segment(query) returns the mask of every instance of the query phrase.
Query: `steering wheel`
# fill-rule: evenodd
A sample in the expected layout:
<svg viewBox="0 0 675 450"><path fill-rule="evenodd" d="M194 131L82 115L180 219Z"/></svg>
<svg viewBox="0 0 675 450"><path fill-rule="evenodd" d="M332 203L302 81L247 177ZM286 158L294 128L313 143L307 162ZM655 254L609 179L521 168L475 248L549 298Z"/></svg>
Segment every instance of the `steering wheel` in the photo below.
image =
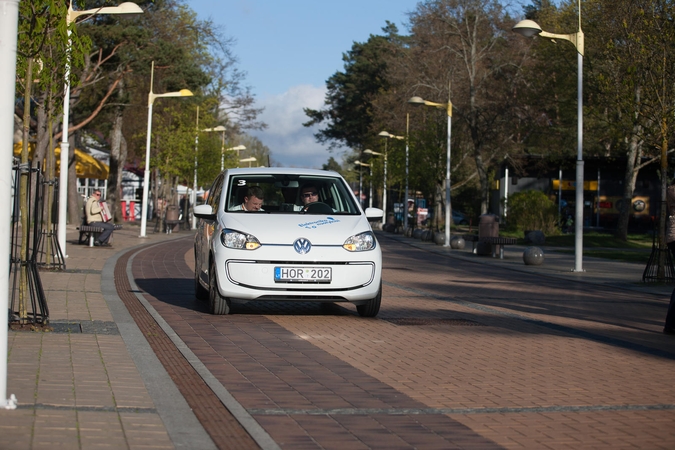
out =
<svg viewBox="0 0 675 450"><path fill-rule="evenodd" d="M304 210L305 213L316 214L329 214L333 213L333 209L327 204L322 202L314 202L307 205Z"/></svg>

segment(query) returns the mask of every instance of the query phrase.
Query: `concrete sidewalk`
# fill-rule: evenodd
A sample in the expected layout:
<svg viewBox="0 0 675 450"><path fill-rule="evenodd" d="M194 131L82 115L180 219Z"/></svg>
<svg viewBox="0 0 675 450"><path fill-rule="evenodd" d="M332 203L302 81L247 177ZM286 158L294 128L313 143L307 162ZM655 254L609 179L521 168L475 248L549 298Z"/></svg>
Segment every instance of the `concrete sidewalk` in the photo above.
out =
<svg viewBox="0 0 675 450"><path fill-rule="evenodd" d="M187 237L189 230L173 234L149 233L148 239L140 239L138 226L125 224L125 229L115 232L113 248L91 248L77 244L77 232L74 227L68 230L67 271L40 272L48 303L53 333L9 332L8 394L16 394L19 405L17 410L0 412L0 449L145 448L216 448L152 352L145 337L116 294L120 280L114 278L114 267L121 255L167 240ZM503 260L471 254L471 249L453 250L427 242L387 233L387 237L427 251L483 264L500 266L521 272L534 272L559 279L567 279L652 293L669 297L673 286L641 283L643 266L593 258L584 258L584 272L573 273L574 255L555 252L545 247L545 263L540 266L526 266L521 258L525 247L507 246Z"/></svg>

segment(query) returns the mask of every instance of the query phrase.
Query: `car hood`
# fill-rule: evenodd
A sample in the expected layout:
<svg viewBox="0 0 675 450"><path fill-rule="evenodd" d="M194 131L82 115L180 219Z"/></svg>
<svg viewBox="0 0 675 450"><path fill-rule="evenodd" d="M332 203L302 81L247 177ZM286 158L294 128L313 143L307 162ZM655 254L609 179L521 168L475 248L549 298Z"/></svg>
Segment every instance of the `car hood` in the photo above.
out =
<svg viewBox="0 0 675 450"><path fill-rule="evenodd" d="M313 244L334 245L342 245L347 238L356 234L371 230L367 220L364 215L355 216L351 215L321 215L289 214L262 214L230 213L225 215L224 222L225 227L255 236L261 244L291 244L298 238L308 238Z"/></svg>

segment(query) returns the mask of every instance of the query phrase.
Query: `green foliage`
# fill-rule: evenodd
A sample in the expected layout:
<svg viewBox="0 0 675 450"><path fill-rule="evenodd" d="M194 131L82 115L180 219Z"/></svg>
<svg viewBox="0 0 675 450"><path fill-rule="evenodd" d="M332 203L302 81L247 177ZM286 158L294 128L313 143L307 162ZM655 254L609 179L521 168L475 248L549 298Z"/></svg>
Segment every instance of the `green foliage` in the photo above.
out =
<svg viewBox="0 0 675 450"><path fill-rule="evenodd" d="M191 180L194 172L195 132L194 125L190 126L185 119L177 109L169 110L160 120L153 123L152 144L153 150L151 160L151 167L159 170L163 177L176 177L188 185L187 180Z"/></svg>
<svg viewBox="0 0 675 450"><path fill-rule="evenodd" d="M340 173L342 172L342 168L338 162L331 156L326 163L322 165L322 169L324 170L333 171Z"/></svg>
<svg viewBox="0 0 675 450"><path fill-rule="evenodd" d="M543 192L537 191L529 190L515 193L508 198L508 210L507 222L509 227L521 230L541 230L547 235L554 234L557 230L557 208L554 202L549 199Z"/></svg>
<svg viewBox="0 0 675 450"><path fill-rule="evenodd" d="M397 28L390 24L385 30L389 36L371 35L366 43L353 43L352 49L343 55L345 71L333 74L326 82L328 90L325 101L325 108L321 110L304 109L305 114L311 119L303 125L310 127L318 123L326 126L314 135L317 141L335 146L339 144L354 148L362 146L371 136L371 126L373 122L373 114L372 101L380 91L388 89L388 82L386 76L387 65L386 56L390 41L396 38Z"/></svg>

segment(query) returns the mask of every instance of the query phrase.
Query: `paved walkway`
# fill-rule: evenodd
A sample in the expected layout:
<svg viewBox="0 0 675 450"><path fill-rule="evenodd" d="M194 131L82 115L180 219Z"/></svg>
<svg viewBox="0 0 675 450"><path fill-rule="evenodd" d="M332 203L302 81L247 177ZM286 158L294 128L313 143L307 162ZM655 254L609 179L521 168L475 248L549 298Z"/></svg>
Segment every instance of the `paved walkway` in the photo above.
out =
<svg viewBox="0 0 675 450"><path fill-rule="evenodd" d="M68 231L67 271L41 273L55 333L9 332L8 394L16 394L20 406L15 411L0 411L0 449L191 448L318 448L317 440L307 440L310 430L323 439L321 448L397 447L382 430L396 429L398 434L410 430L409 443L424 429L451 433L460 448L539 448L529 434L486 408L474 409L477 396L485 403L485 386L470 392L464 384L459 391L434 388L432 392L415 388L430 383L424 367L433 367L438 361L425 361L426 366L410 368L405 380L380 370L388 365L359 359L360 343L336 338L348 331L351 322L339 320L341 329L329 334L322 319L311 328L301 314L264 316L244 314L228 316L228 329L218 329L248 357L235 361L221 361L220 349L199 347L203 325L218 326L197 307L183 308L180 304L191 292L188 232L149 235L148 239L138 239L138 227L131 225L115 233L114 248L92 248L76 245L76 230ZM522 262L523 247L507 246L504 260L482 257L387 233L382 241L438 254L451 253L452 259L510 270L519 279L534 273L551 278L551 289L564 290L565 280L604 285L614 293L619 288L665 299L655 307L666 306L672 287L641 283L642 266L585 257L583 273L573 273L574 255L554 253L545 248L546 260L543 266L525 266ZM284 357L289 367L304 367L309 360L336 373L360 372L356 396L360 411L407 411L406 418L394 413L378 425L341 412L350 404L323 393L334 385L316 384L312 395L306 393L308 378L293 372L274 375L286 383L278 392L256 375L266 359L263 342L271 338L280 346L272 351ZM557 432L548 422L557 405L547 410L537 398L551 387L535 374L531 391L524 392L518 381L488 377L487 383L505 382L514 395L533 399L514 413L522 415L537 410L543 416L541 433ZM654 356L666 356L665 363L646 365L664 375L663 384L672 392L672 347L657 332L659 325L652 322L647 340L629 342L633 347L641 345ZM552 334L576 330L577 336L621 343L614 325L604 330L579 331L583 317L570 313L544 319ZM543 404L564 405L568 413L581 403L580 411L591 415L599 406L584 403L584 375L560 374L576 378L573 388L559 393L561 398L543 398ZM465 320L487 311L500 313L507 322L514 317L512 305L494 303L480 310L474 297L471 304L455 300L454 309L446 320ZM385 260L385 297L394 299L421 294L396 278L402 269L396 260ZM561 347L569 358L566 352L585 351L612 369L621 368L621 359L609 361L600 346L590 349L583 339L580 347ZM541 328L544 318L534 309L520 312L518 333L528 327ZM666 393L643 392L643 397L617 399L632 405L651 398L650 405L674 403ZM399 327L399 348L384 355L394 368L403 370L395 351L405 352L407 333ZM665 436L675 439L673 410L652 426L666 428ZM442 432L418 442L418 448L445 448ZM418 320L432 321L440 315L433 299ZM398 316L384 310L377 327L397 325ZM370 431L371 441L345 441L345 429L356 435ZM610 420L612 428L620 425L627 409L604 407L619 418ZM232 379L235 374L247 374L234 388L223 389L223 379ZM664 433L655 431L645 448L658 448ZM448 346L442 331L427 348ZM508 410L509 399L493 400L493 408ZM165 243L175 240L177 250L172 260ZM449 385L447 380L438 379L429 386ZM580 424L576 434L594 432ZM161 257L153 258L152 248L162 249ZM536 357L530 364L553 364ZM562 420L574 422L579 418L563 414ZM328 416L340 424L338 435ZM178 273L182 275L175 284L168 281ZM616 443L610 435L606 441L608 448ZM255 338L243 341L238 332ZM256 356L255 368L250 366L252 354ZM469 290L456 295L468 299ZM528 367L522 367L522 376L528 376ZM655 419L645 412L644 422ZM463 334L455 339L476 339ZM499 323L508 332L510 324ZM303 399L292 393L303 391ZM363 337L377 343L377 337Z"/></svg>

